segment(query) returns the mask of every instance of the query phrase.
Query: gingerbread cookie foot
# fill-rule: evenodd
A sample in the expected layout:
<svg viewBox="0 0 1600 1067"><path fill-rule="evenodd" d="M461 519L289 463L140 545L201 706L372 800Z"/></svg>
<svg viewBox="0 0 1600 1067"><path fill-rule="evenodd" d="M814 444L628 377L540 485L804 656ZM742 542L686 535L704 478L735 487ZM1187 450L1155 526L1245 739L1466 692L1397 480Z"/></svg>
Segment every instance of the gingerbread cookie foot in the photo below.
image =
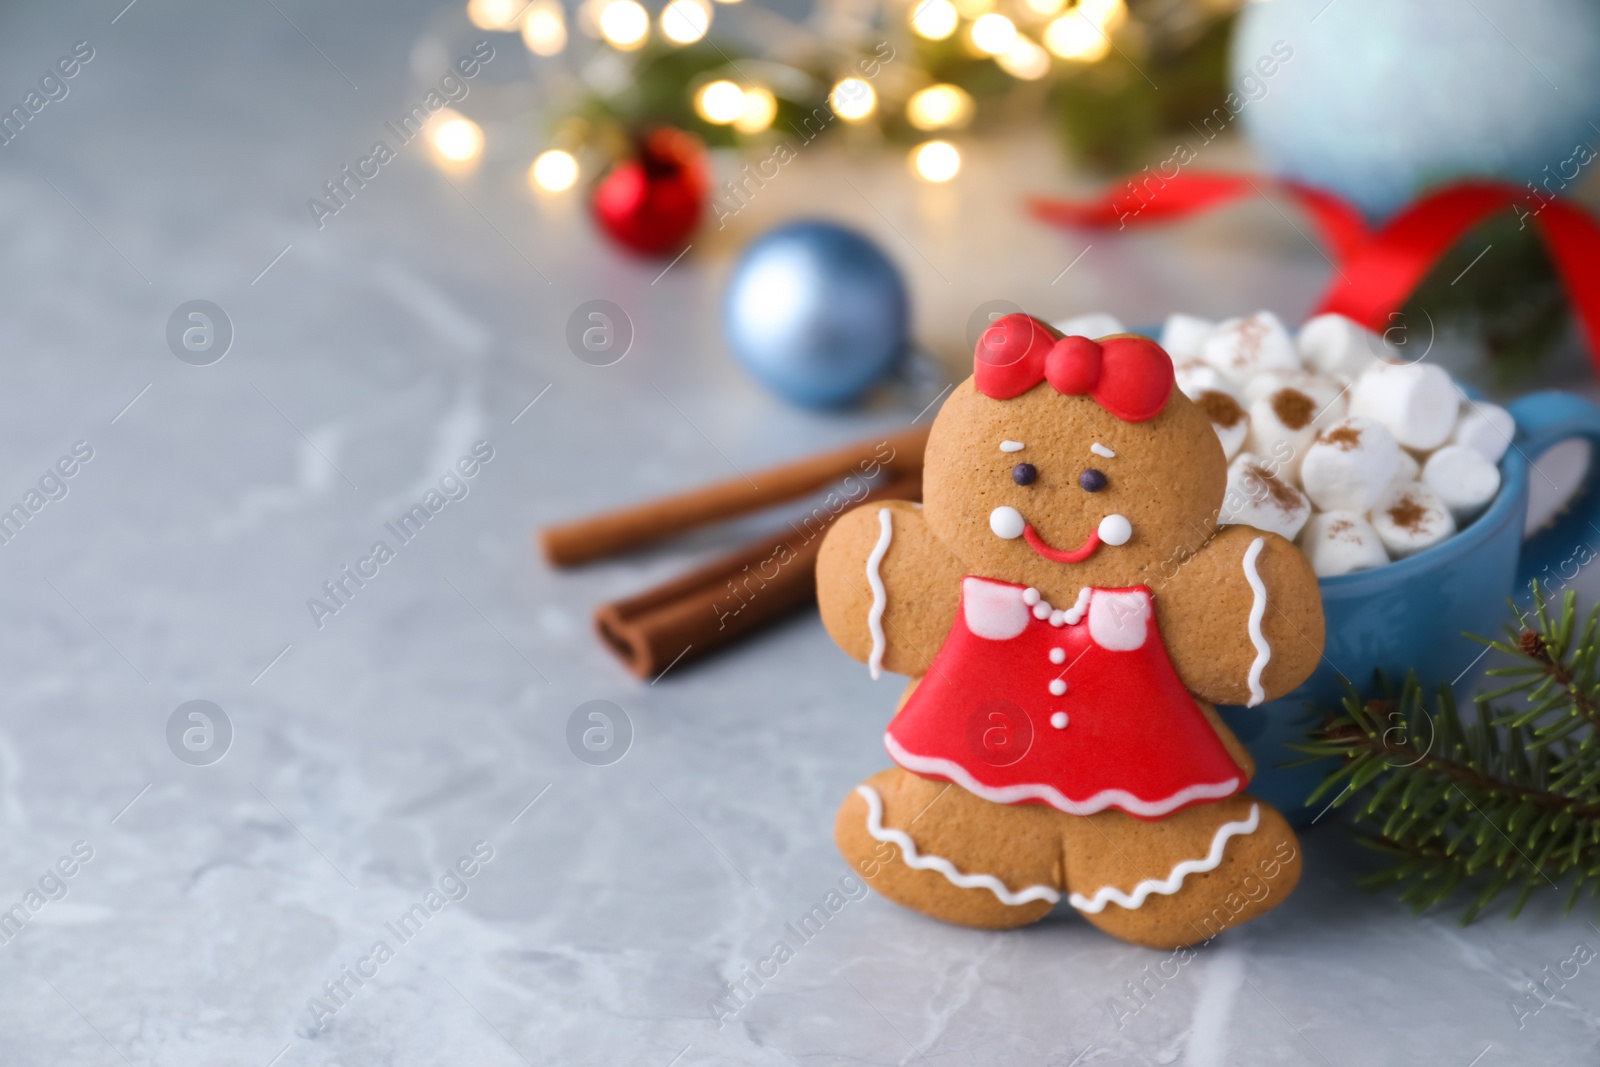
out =
<svg viewBox="0 0 1600 1067"><path fill-rule="evenodd" d="M1154 948L1175 948L1200 943L1269 911L1287 898L1299 879L1301 861L1297 838L1279 812L1245 793L1217 803L1195 806L1159 822L1147 822L1111 812L1068 823L1068 902L1093 925L1121 939Z"/></svg>
<svg viewBox="0 0 1600 1067"><path fill-rule="evenodd" d="M949 923L985 929L1005 929L1029 924L1043 918L1061 898L1060 850L1046 810L991 804L952 784L934 782L893 767L856 786L840 808L835 827L836 843L849 864L872 888L897 903ZM1024 851L1013 847L1019 838L1038 846Z"/></svg>

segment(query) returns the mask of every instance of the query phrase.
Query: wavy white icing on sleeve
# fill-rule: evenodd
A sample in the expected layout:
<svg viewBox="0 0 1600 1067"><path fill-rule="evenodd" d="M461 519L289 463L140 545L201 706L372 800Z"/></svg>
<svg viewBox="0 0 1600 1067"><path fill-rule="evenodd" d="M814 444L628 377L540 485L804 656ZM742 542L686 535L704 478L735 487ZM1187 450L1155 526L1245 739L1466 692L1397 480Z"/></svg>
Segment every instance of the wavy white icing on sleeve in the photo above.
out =
<svg viewBox="0 0 1600 1067"><path fill-rule="evenodd" d="M869 660L869 669L873 680L881 678L883 659L886 647L882 618L887 606L887 595L880 571L880 565L892 541L892 520L890 507L881 507L879 511L880 535L866 563L866 576L872 592L873 602L868 614L868 623L872 641L872 648Z"/></svg>
<svg viewBox="0 0 1600 1067"><path fill-rule="evenodd" d="M1058 891L1046 885L1034 885L1015 892L993 875L964 873L946 858L920 852L908 833L882 825L883 807L878 791L868 784L856 786L856 791L867 803L867 831L876 840L897 845L901 850L903 863L916 870L935 870L957 887L989 889L1003 904L1015 906L1043 899L1053 904L1060 900Z"/></svg>
<svg viewBox="0 0 1600 1067"><path fill-rule="evenodd" d="M1244 573L1254 595L1248 621L1249 637L1257 652L1248 675L1250 697L1247 706L1253 707L1263 702L1265 695L1261 682L1262 673L1270 660L1272 653L1261 627L1267 605L1267 591L1258 571L1257 562L1264 547L1264 538L1257 537L1252 541L1243 558Z"/></svg>

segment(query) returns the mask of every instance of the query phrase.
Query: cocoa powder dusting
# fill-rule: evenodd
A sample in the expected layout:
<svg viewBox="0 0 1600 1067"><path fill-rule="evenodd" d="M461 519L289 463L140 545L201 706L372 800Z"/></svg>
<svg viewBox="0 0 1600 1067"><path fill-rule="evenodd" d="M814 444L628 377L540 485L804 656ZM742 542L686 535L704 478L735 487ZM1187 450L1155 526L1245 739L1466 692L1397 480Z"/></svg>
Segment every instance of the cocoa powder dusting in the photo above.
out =
<svg viewBox="0 0 1600 1067"><path fill-rule="evenodd" d="M1271 407L1279 421L1289 430L1300 430L1310 423L1315 415L1315 405L1313 400L1304 393L1292 388L1278 390L1271 398Z"/></svg>
<svg viewBox="0 0 1600 1067"><path fill-rule="evenodd" d="M1345 451L1352 451L1361 444L1361 432L1358 428L1350 426L1343 426L1319 434L1317 440L1323 442L1334 445Z"/></svg>
<svg viewBox="0 0 1600 1067"><path fill-rule="evenodd" d="M1417 502L1408 493L1387 510L1388 517L1402 529L1411 533L1418 533L1422 531L1428 512L1426 508Z"/></svg>
<svg viewBox="0 0 1600 1067"><path fill-rule="evenodd" d="M1302 498L1299 492L1276 477L1275 473L1256 463L1250 468L1272 499L1273 503L1286 513L1291 514L1302 506Z"/></svg>
<svg viewBox="0 0 1600 1067"><path fill-rule="evenodd" d="M1245 417L1245 411L1233 397L1226 393L1214 390L1206 390L1200 394L1196 402L1212 423L1225 428L1233 428Z"/></svg>

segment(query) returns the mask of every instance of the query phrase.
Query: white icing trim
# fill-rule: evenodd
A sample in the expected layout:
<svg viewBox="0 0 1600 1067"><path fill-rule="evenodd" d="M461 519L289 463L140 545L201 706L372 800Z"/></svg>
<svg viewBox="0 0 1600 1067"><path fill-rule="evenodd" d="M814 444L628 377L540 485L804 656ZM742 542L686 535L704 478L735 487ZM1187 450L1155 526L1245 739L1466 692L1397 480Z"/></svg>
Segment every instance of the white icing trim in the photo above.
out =
<svg viewBox="0 0 1600 1067"><path fill-rule="evenodd" d="M1075 625L1080 621L1088 607L1093 591L1092 587L1082 587L1073 607L1063 612L1063 621L1069 625Z"/></svg>
<svg viewBox="0 0 1600 1067"><path fill-rule="evenodd" d="M963 579L962 608L965 624L975 636L989 640L1009 640L1026 631L1031 611L1023 599L1022 591L1011 586L974 577Z"/></svg>
<svg viewBox="0 0 1600 1067"><path fill-rule="evenodd" d="M1203 859L1182 861L1175 866L1167 878L1162 880L1146 879L1138 883L1130 895L1112 886L1101 887L1091 899L1075 892L1069 895L1069 903L1077 910L1093 914L1101 912L1107 904L1113 902L1127 909L1138 909L1151 894L1171 895L1177 892L1188 875L1211 871L1220 865L1227 841L1236 835L1253 833L1259 827L1259 805L1252 802L1248 818L1241 821L1225 823L1216 831L1207 855Z"/></svg>
<svg viewBox="0 0 1600 1067"><path fill-rule="evenodd" d="M1272 651L1261 628L1267 604L1267 591L1257 569L1257 560L1264 547L1264 538L1257 537L1252 541L1243 558L1244 572L1254 594L1248 622L1249 637L1256 650L1256 655L1250 669L1248 680L1250 699L1246 706L1253 707L1263 702L1265 695L1261 682L1262 672L1271 659Z"/></svg>
<svg viewBox="0 0 1600 1067"><path fill-rule="evenodd" d="M1016 452L1022 450L1025 446L1023 442L1008 440L1003 440L1000 444L1000 450L1007 453Z"/></svg>
<svg viewBox="0 0 1600 1067"><path fill-rule="evenodd" d="M899 830L882 827L883 808L881 798L874 787L863 784L857 786L855 791L868 804L867 831L876 840L897 845L907 866L919 870L935 870L957 887L969 889L978 888L989 889L1003 904L1021 905L1044 899L1052 904L1059 903L1060 895L1057 890L1045 885L1034 885L1014 893L999 878L986 874L964 874L946 858L920 853L910 836Z"/></svg>
<svg viewBox="0 0 1600 1067"><path fill-rule="evenodd" d="M1096 644L1109 651L1132 651L1143 647L1148 637L1148 623L1151 613L1150 596L1142 591L1128 592L1111 592L1100 590L1093 595L1088 612L1088 626L1090 635Z"/></svg>
<svg viewBox="0 0 1600 1067"><path fill-rule="evenodd" d="M887 594L880 572L880 565L890 545L892 537L891 508L883 507L879 509L880 535L866 563L866 575L873 594L873 602L868 614L868 624L872 639L872 648L869 660L869 668L872 679L877 680L881 677L882 663L886 648L882 619L887 605Z"/></svg>
<svg viewBox="0 0 1600 1067"><path fill-rule="evenodd" d="M1115 458L1116 454L1112 449L1098 442L1094 442L1090 447L1090 451L1099 456L1107 458Z"/></svg>
<svg viewBox="0 0 1600 1067"><path fill-rule="evenodd" d="M1242 785L1237 775L1219 783L1202 783L1188 786L1161 800L1146 801L1122 789L1105 789L1083 801L1072 801L1052 786L1041 784L1021 784L994 788L977 781L965 767L951 760L912 754L903 748L890 734L885 733L886 749L897 764L914 773L944 777L983 798L997 803L1014 804L1029 800L1039 800L1069 814L1090 815L1114 806L1133 814L1148 817L1163 815L1198 800L1216 800L1232 795Z"/></svg>

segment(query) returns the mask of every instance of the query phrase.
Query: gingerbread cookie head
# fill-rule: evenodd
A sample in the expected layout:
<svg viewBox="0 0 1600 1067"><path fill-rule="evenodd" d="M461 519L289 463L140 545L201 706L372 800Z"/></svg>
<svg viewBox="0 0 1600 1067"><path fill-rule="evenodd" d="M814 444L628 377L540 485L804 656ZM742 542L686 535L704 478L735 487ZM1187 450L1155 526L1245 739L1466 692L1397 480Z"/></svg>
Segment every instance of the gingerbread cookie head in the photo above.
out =
<svg viewBox="0 0 1600 1067"><path fill-rule="evenodd" d="M1041 590L1048 599L1068 602L1084 586L1111 588L1154 584L1164 568L1181 561L1214 534L1227 482L1226 458L1208 417L1175 387L1172 361L1155 342L1131 334L1102 338L1064 337L1030 315L1011 314L993 323L979 340L973 377L957 388L939 415L929 440L924 477L925 516L930 529L960 558L968 573Z"/></svg>

